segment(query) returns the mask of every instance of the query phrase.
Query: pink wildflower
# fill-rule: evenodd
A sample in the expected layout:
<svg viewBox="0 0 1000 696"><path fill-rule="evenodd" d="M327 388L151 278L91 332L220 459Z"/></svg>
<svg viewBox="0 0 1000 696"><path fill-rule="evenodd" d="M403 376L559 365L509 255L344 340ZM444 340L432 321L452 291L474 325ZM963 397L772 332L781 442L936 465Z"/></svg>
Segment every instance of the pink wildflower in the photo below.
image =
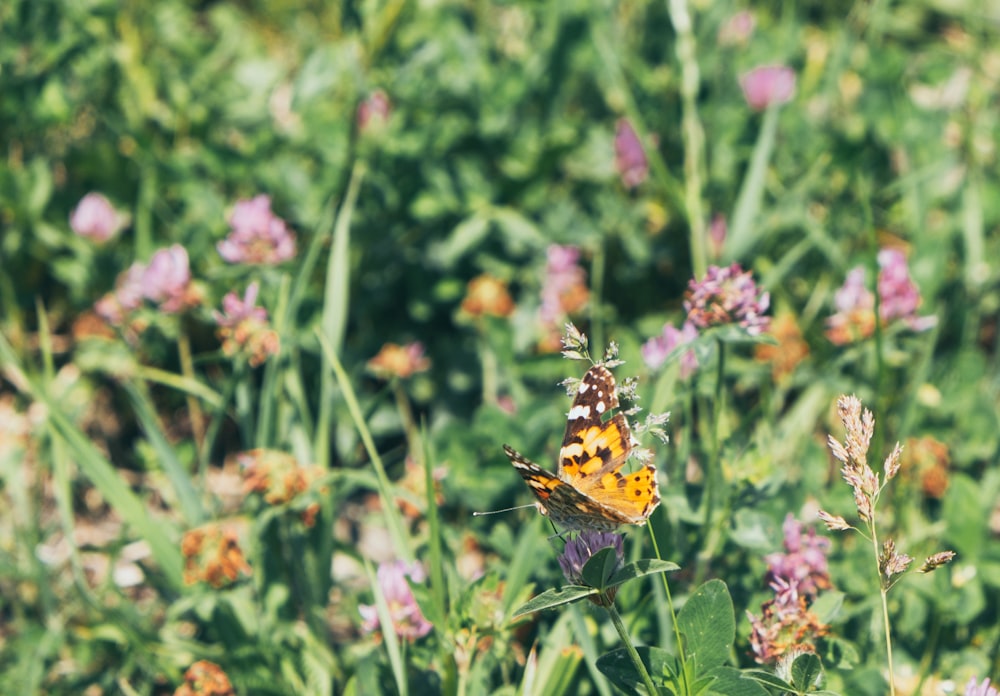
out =
<svg viewBox="0 0 1000 696"><path fill-rule="evenodd" d="M176 244L168 248L157 250L151 259L149 265L144 271L141 279L143 297L159 305L162 312L175 313L183 309L187 305L188 290L191 279L188 254L183 246Z"/></svg>
<svg viewBox="0 0 1000 696"><path fill-rule="evenodd" d="M877 258L880 270L877 283L879 296L879 317L884 324L900 321L913 331L924 331L934 326L937 317L929 316L919 317L916 313L922 302L919 290L910 277L904 254L900 250L887 248L879 251ZM835 313L827 319L827 337L836 345L843 345L872 335L875 327L874 320L875 297L865 283L865 267L859 266L848 272L842 287L836 291L834 298Z"/></svg>
<svg viewBox="0 0 1000 696"><path fill-rule="evenodd" d="M788 515L783 526L785 552L767 555L769 587L775 592L775 598L762 603L762 613L759 618L748 612L751 628L750 643L758 663L772 663L783 655L816 651L812 641L826 633L827 627L808 608L820 591L830 587L826 556L830 540L817 536L813 529L803 538L802 526L792 515Z"/></svg>
<svg viewBox="0 0 1000 696"><path fill-rule="evenodd" d="M973 676L965 687L964 696L1000 696L1000 692L995 687L991 686L991 682L989 678L984 679L980 684Z"/></svg>
<svg viewBox="0 0 1000 696"><path fill-rule="evenodd" d="M106 242L115 237L128 222L128 216L117 212L106 197L99 193L92 192L84 196L79 202L70 217L69 224L75 234L101 243Z"/></svg>
<svg viewBox="0 0 1000 696"><path fill-rule="evenodd" d="M217 245L217 249L224 260L231 263L260 264L271 265L286 261L294 257L296 252L296 239L284 221L271 212L269 196L262 194L248 200L241 200L236 203L229 220L232 229L228 237Z"/></svg>
<svg viewBox="0 0 1000 696"><path fill-rule="evenodd" d="M616 168L622 180L624 186L628 189L634 188L646 180L648 173L648 161L641 143L635 131L627 119L622 118L617 121L614 143Z"/></svg>
<svg viewBox="0 0 1000 696"><path fill-rule="evenodd" d="M770 319L763 314L769 308L769 293L762 291L754 281L750 271L743 271L737 262L728 267L709 266L705 277L700 281L691 280L684 301L684 306L688 313L688 320L699 328L735 323L744 328L749 335L759 335L768 329Z"/></svg>
<svg viewBox="0 0 1000 696"><path fill-rule="evenodd" d="M796 86L796 76L794 71L786 66L778 65L757 67L740 77L740 83L746 102L753 110L762 111L772 105L780 105L788 102L794 97Z"/></svg>
<svg viewBox="0 0 1000 696"><path fill-rule="evenodd" d="M379 588L387 603L394 632L401 638L411 640L422 637L431 631L433 626L423 615L415 599L407 578L417 584L426 581L426 576L420 564L396 561L380 564L377 573L377 581ZM366 632L372 633L380 628L380 622L375 605L361 605L358 610L363 620L362 627ZM388 627L381 626L383 631Z"/></svg>
<svg viewBox="0 0 1000 696"><path fill-rule="evenodd" d="M670 324L665 324L661 335L652 337L641 346L641 353L645 363L651 369L656 370L663 364L666 359L678 346L690 343L696 339L698 335L697 328L689 321L684 323L683 327L679 330ZM697 368L699 363L696 354L692 349L684 352L680 359L680 378L687 379Z"/></svg>
<svg viewBox="0 0 1000 696"><path fill-rule="evenodd" d="M830 547L830 540L817 535L815 529L810 528L807 534L803 535L803 525L793 515L788 514L783 525L785 553L777 552L764 557L769 569L769 577L782 579L796 587L796 591L810 599L814 599L821 589L826 589L831 586L827 562L827 553Z"/></svg>
<svg viewBox="0 0 1000 696"><path fill-rule="evenodd" d="M541 293L541 305L538 312L539 321L548 335L543 341L543 346L552 350L559 350L562 327L568 316L582 310L589 300L589 290L586 284L586 272L578 263L580 252L577 247L570 246L550 245L547 251L547 261Z"/></svg>
<svg viewBox="0 0 1000 696"><path fill-rule="evenodd" d="M153 301L163 313L176 313L196 304L198 300L192 288L188 254L182 245L175 245L156 251L148 264L136 262L117 277L115 290L101 298L95 305L95 311L111 324L119 325L125 322L127 314L139 309L145 300Z"/></svg>
<svg viewBox="0 0 1000 696"><path fill-rule="evenodd" d="M257 307L256 302L259 290L259 283L255 282L248 286L242 299L233 292L226 294L223 299L223 312L214 311L213 315L219 327L218 334L221 341L223 353L228 356L242 354L247 357L250 365L255 367L263 363L268 356L277 354L280 349L280 341L278 335L269 325L267 311L262 307Z"/></svg>

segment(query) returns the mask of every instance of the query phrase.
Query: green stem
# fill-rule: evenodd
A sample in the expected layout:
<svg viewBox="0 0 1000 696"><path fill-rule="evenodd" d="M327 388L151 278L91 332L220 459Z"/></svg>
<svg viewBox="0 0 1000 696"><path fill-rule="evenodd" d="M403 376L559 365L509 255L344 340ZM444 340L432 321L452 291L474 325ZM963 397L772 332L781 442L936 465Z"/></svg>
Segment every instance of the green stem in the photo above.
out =
<svg viewBox="0 0 1000 696"><path fill-rule="evenodd" d="M618 633L622 640L628 653L634 664L650 696L655 696L658 692L648 672L632 642L625 626L613 603L609 603L606 608Z"/></svg>
<svg viewBox="0 0 1000 696"><path fill-rule="evenodd" d="M887 595L888 589L883 581L878 561L879 557L879 551L877 533L874 520L870 520L869 525L873 547L876 570L876 574L879 584L883 618L883 626L885 637L887 656L887 663L890 691L890 696L895 696L895 690L894 673L889 616L887 602Z"/></svg>
<svg viewBox="0 0 1000 696"><path fill-rule="evenodd" d="M406 394L399 379L394 379L392 385L398 411L404 428L409 454L418 464L423 465L424 453L416 422Z"/></svg>
<svg viewBox="0 0 1000 696"><path fill-rule="evenodd" d="M716 520L716 510L721 493L720 426L724 411L725 344L721 341L717 341L718 362L717 366L715 392L713 400L709 439L711 448L706 467L706 487L704 520L703 524L706 531L705 542L698 555L699 561L696 573L696 586L704 578L709 560L714 554L721 542L722 532Z"/></svg>
<svg viewBox="0 0 1000 696"><path fill-rule="evenodd" d="M676 52L681 69L682 129L684 144L684 200L690 232L690 244L694 277L702 277L707 269L707 248L702 197L702 180L704 144L704 131L698 117L697 105L700 77L691 17L685 0L668 0L668 8L671 20L677 35Z"/></svg>
<svg viewBox="0 0 1000 696"><path fill-rule="evenodd" d="M482 400L485 405L496 406L499 398L498 371L498 361L487 334L487 326L481 320L477 326L479 338L482 374Z"/></svg>
<svg viewBox="0 0 1000 696"><path fill-rule="evenodd" d="M680 678L686 678L687 670L685 654L676 613L671 594L667 577L665 573L660 575L666 596L668 608L677 648L676 653L680 664L679 675ZM647 524L647 529L653 545L655 555L657 559L663 560L659 549L657 540L651 526Z"/></svg>
<svg viewBox="0 0 1000 696"><path fill-rule="evenodd" d="M192 432L196 445L195 449L198 460L198 467L199 475L203 476L208 462L202 458L202 454L205 450L205 422L203 413L198 399L188 391L185 396L190 419ZM197 383L194 371L190 340L188 334L181 328L177 341L178 345L179 360L182 374L190 383Z"/></svg>

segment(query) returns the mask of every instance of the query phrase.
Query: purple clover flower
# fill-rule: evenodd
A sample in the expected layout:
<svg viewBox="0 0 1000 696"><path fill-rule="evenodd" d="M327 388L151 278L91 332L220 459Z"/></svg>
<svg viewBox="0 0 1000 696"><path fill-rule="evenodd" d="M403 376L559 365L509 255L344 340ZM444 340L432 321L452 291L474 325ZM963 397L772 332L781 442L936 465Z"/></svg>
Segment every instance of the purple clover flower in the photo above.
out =
<svg viewBox="0 0 1000 696"><path fill-rule="evenodd" d="M155 252L148 265L140 262L133 263L128 270L119 275L114 292L106 295L95 304L95 311L111 324L118 325L124 323L127 314L140 308L146 299L158 305L159 310L165 313L177 313L196 303L197 299L192 292L189 259L186 248L176 244Z"/></svg>
<svg viewBox="0 0 1000 696"><path fill-rule="evenodd" d="M259 283L253 282L247 288L242 299L233 291L223 297L223 312L214 311L213 316L219 328L218 335L222 343L222 350L225 355L230 356L241 354L246 356L250 365L255 367L263 363L268 356L277 354L280 350L280 340L278 334L269 325L267 311L262 307L257 307L256 303L259 291Z"/></svg>
<svg viewBox="0 0 1000 696"><path fill-rule="evenodd" d="M658 336L652 337L641 346L641 353L644 361L649 368L653 370L660 368L670 353L679 346L693 342L698 336L697 328L689 321L684 323L683 327L679 330L669 323L664 325L662 333ZM680 359L680 379L686 379L697 369L699 364L696 354L692 349L684 352Z"/></svg>
<svg viewBox="0 0 1000 696"><path fill-rule="evenodd" d="M168 248L157 250L142 275L142 291L145 298L159 305L161 311L175 313L183 309L186 304L187 292L191 279L189 259L186 249L177 243Z"/></svg>
<svg viewBox="0 0 1000 696"><path fill-rule="evenodd" d="M739 264L735 263L727 267L710 266L704 279L700 281L690 280L684 303L689 321L699 328L735 323L744 328L749 335L759 335L768 329L770 319L764 315L769 306L769 293L761 290L754 281L750 271L743 271Z"/></svg>
<svg viewBox="0 0 1000 696"><path fill-rule="evenodd" d="M393 629L400 638L412 640L425 636L434 626L424 617L415 599L407 578L415 583L423 583L426 579L426 574L420 564L395 561L381 564L376 573L377 582L388 606ZM359 612L363 620L362 629L371 634L381 627L375 605L359 605Z"/></svg>
<svg viewBox="0 0 1000 696"><path fill-rule="evenodd" d="M128 216L118 212L106 197L99 193L92 192L85 195L79 202L71 214L69 221L70 227L77 236L84 237L100 243L104 243L115 237L128 222Z"/></svg>
<svg viewBox="0 0 1000 696"><path fill-rule="evenodd" d="M296 239L283 220L272 213L269 196L261 194L251 199L238 201L228 221L232 229L228 237L217 245L217 250L225 261L233 263L272 265L292 259L296 253Z"/></svg>
<svg viewBox="0 0 1000 696"><path fill-rule="evenodd" d="M755 111L763 111L773 104L778 105L789 102L794 96L796 88L796 75L792 69L782 65L769 65L755 68L740 77L740 84L747 104Z"/></svg>
<svg viewBox="0 0 1000 696"><path fill-rule="evenodd" d="M980 684L973 676L965 687L964 696L1000 696L1000 692L995 687L991 686L991 682L989 678L984 679Z"/></svg>
<svg viewBox="0 0 1000 696"><path fill-rule="evenodd" d="M831 587L828 569L827 556L830 546L830 540L817 534L815 529L811 528L803 535L803 525L791 514L787 514L783 527L785 552L776 552L765 557L770 577L794 587L796 593L813 600L820 590Z"/></svg>
<svg viewBox="0 0 1000 696"><path fill-rule="evenodd" d="M936 316L918 316L917 312L922 302L919 290L910 276L905 255L898 249L886 248L879 251L877 257L879 268L877 287L879 295L879 318L885 323L900 321L913 331L924 331L936 325ZM849 270L842 286L834 294L835 313L827 319L827 337L836 344L842 345L871 335L874 331L874 313L875 299L865 282L866 270L862 265Z"/></svg>
<svg viewBox="0 0 1000 696"><path fill-rule="evenodd" d="M626 189L632 189L644 182L648 176L648 161L641 142L632 126L627 119L622 118L617 121L614 142L616 168Z"/></svg>
<svg viewBox="0 0 1000 696"><path fill-rule="evenodd" d="M750 643L758 663L772 663L782 656L795 652L815 652L811 640L824 634L828 628L809 610L809 604L817 597L819 590L831 587L828 572L826 554L830 544L828 539L818 536L812 528L804 535L801 523L788 514L783 525L785 553L770 554L765 559L768 565L768 584L775 594L774 598L763 603L761 617L747 613L751 626Z"/></svg>
<svg viewBox="0 0 1000 696"><path fill-rule="evenodd" d="M259 282L253 282L246 289L242 299L234 292L227 293L224 297L222 303L223 312L214 311L213 316L219 326L234 328L240 323L247 320L266 322L268 318L266 309L255 306L259 291Z"/></svg>
<svg viewBox="0 0 1000 696"><path fill-rule="evenodd" d="M898 319L902 320L915 330L919 331L932 327L935 322L935 317L917 317L916 313L922 302L919 290L910 277L906 257L900 249L885 248L879 251L877 258L880 270L878 280L878 290L880 301L880 316L883 321L888 322Z"/></svg>

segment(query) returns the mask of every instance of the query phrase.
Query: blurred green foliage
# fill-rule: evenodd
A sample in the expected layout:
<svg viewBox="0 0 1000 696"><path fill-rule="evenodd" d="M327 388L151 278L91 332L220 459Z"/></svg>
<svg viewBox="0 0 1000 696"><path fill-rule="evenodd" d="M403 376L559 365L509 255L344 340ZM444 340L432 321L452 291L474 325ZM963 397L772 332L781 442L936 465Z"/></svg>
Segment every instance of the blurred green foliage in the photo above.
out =
<svg viewBox="0 0 1000 696"><path fill-rule="evenodd" d="M698 574L725 579L740 617L768 597L763 556L779 548L784 514L852 510L852 499L823 448L837 394L856 392L877 416L873 466L899 439L916 450L883 503L891 533L915 555L954 547L959 560L931 577L907 578L891 596L899 671L930 689L943 680L1000 674L998 513L1000 254L997 161L1000 9L996 2L921 0L905 3L691 2L696 66L677 58L676 0L364 1L14 0L0 5L0 369L0 405L14 435L0 452L0 691L7 693L172 693L197 658L222 664L241 693L503 692L610 693L596 662L613 641L583 610L510 623L509 616L529 595L562 582L533 511L481 519L469 514L525 501L524 487L501 453L504 441L542 461L553 461L569 403L555 384L584 370L541 348L549 330L537 319L550 244L579 247L590 301L571 317L590 334L595 355L615 339L649 411L671 411L671 444L655 449L664 502L650 522L665 557L691 572L671 577L683 596ZM693 379L643 366L640 344L683 318L682 295L695 268L689 213L687 155L701 171L704 214L732 216L765 116L748 109L737 78L761 64L787 64L797 71L797 95L780 112L748 255L738 259L771 294L773 313L791 315L809 353L781 377L747 345L727 348L720 401L711 348ZM876 250L902 247L934 329L917 333L896 325L852 345L834 345L824 333L836 290L852 267L866 266L873 286ZM127 267L176 242L186 247L202 303L182 317L151 316L140 338L96 336L82 321ZM830 576L846 597L823 658L832 687L846 693L881 693L870 564L857 540L836 535ZM302 501L274 510L233 506L209 481L232 453L257 446L287 451L329 470L310 495L322 503L319 528L302 525ZM357 607L373 601L362 562L417 557L429 566L430 586L414 589L436 632L414 645L381 644L361 631ZM182 565L172 545L206 519L240 518L255 576L232 591L180 584ZM299 257L283 267L227 265L216 252L234 202L262 193L298 234ZM256 371L221 354L211 311L253 279L281 337L282 356ZM90 191L102 192L132 220L113 243L98 246L70 231L70 211ZM618 601L641 643L672 647L659 587L650 594L624 588ZM407 380L381 380L364 369L385 343L422 342L431 368ZM460 308L470 280L485 273L507 285L517 308L510 317L467 317ZM632 122L649 157L649 179L626 189L615 168L615 123ZM721 462L727 522L706 559L701 474L713 455ZM682 126L685 67L701 76L694 97L706 147L694 152ZM357 108L379 89L392 105L386 122L360 128ZM133 586L90 564L141 566L143 582ZM719 33L741 9L752 13L753 28L735 39ZM746 620L737 621L736 666L750 666ZM335 379L317 331L330 342L348 382ZM941 464L946 485L930 489L926 471ZM87 536L113 518L108 539ZM922 457L940 443L944 459Z"/></svg>

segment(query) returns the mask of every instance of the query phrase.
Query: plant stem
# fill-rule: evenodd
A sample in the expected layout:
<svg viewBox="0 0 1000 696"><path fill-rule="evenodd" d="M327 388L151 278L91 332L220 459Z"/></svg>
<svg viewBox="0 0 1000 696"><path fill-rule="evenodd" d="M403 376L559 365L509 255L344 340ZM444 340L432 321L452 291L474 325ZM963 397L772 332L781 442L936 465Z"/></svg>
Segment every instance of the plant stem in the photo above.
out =
<svg viewBox="0 0 1000 696"><path fill-rule="evenodd" d="M648 672L632 642L625 626L613 603L609 603L606 608L618 633L622 640L628 653L634 664L650 696L655 696L658 692Z"/></svg>
<svg viewBox="0 0 1000 696"><path fill-rule="evenodd" d="M199 474L203 475L207 462L201 458L204 452L205 434L205 424L199 401L194 395L188 392L186 398L191 426L196 445L196 454L199 461ZM178 337L178 344L179 360L182 373L186 379L193 383L197 382L194 372L192 355L189 337L182 327Z"/></svg>
<svg viewBox="0 0 1000 696"><path fill-rule="evenodd" d="M660 575L665 592L673 630L677 648L676 652L680 667L678 671L678 677L686 679L687 671L685 653L676 613L666 574ZM651 525L647 525L648 532L652 542L656 558L663 561L655 535L652 529Z"/></svg>
<svg viewBox="0 0 1000 696"><path fill-rule="evenodd" d="M707 458L705 482L706 486L705 499L704 527L705 533L703 548L698 554L698 564L695 577L697 586L704 579L709 559L713 557L722 537L722 532L716 522L716 511L721 493L720 426L724 406L725 342L716 341L718 356L715 390L711 413L712 422L708 425L710 433L709 441L711 450Z"/></svg>
<svg viewBox="0 0 1000 696"><path fill-rule="evenodd" d="M870 520L869 525L874 552L876 570L876 574L879 584L883 618L883 627L885 636L887 655L888 678L890 689L890 696L895 696L895 687L890 625L887 602L887 595L888 589L882 581L881 572L879 565L879 551L877 533L874 520Z"/></svg>
<svg viewBox="0 0 1000 696"><path fill-rule="evenodd" d="M704 131L697 114L697 105L700 77L691 17L686 0L668 0L668 12L677 35L676 52L681 71L682 127L684 146L684 203L689 227L693 274L697 278L702 277L707 269L705 222L702 203L702 181L704 142Z"/></svg>

